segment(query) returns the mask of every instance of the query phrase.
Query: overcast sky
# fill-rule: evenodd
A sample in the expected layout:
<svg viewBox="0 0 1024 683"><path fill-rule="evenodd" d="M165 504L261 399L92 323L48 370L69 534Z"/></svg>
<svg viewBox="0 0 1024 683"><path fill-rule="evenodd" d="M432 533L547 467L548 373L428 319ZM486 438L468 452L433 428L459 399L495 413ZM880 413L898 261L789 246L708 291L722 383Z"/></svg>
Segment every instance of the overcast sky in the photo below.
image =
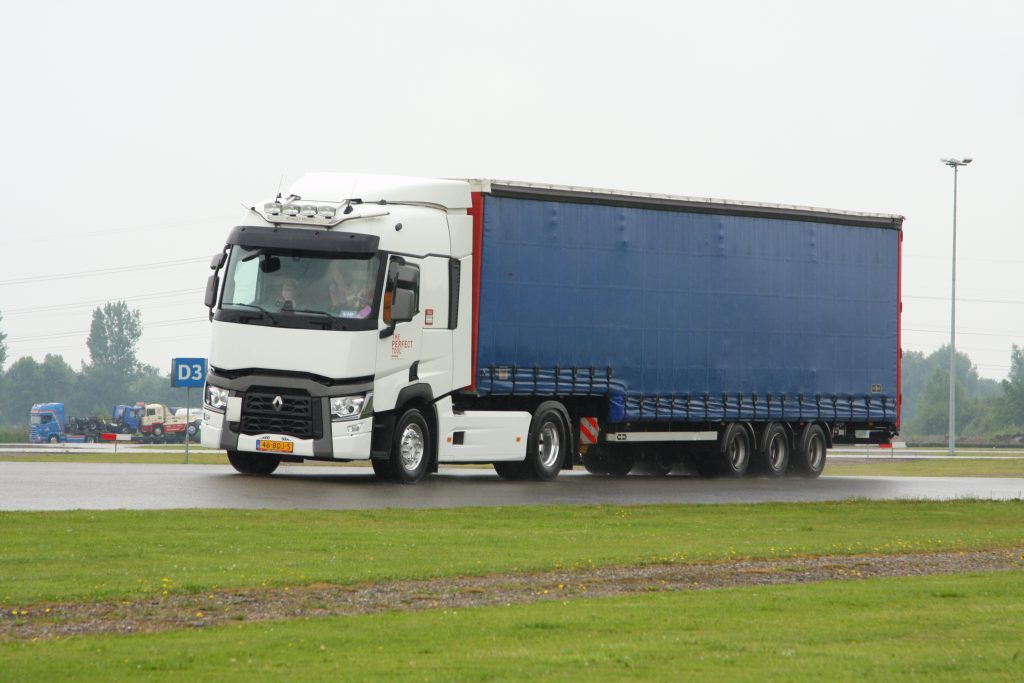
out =
<svg viewBox="0 0 1024 683"><path fill-rule="evenodd" d="M0 54L0 254L0 328L8 335L9 359L58 353L76 369L88 356L86 341L93 308L121 298L143 313L140 359L168 371L171 357L208 355L209 327L202 301L209 259L244 213L240 202L261 203L309 169L452 177L485 177L904 214L904 349L930 352L948 342L953 173L938 158L969 155L976 160L959 174L957 348L970 354L982 376L1000 379L1007 373L1011 343L1024 344L1024 212L1021 199L1024 153L1024 3L1014 2L514 2L108 1L71 2L6 0Z"/></svg>

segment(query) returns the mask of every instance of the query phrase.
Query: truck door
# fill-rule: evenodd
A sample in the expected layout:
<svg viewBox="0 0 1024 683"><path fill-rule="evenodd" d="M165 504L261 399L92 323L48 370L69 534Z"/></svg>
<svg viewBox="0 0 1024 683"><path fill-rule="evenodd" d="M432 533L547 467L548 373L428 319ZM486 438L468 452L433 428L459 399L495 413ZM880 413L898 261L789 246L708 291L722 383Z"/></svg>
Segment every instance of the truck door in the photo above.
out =
<svg viewBox="0 0 1024 683"><path fill-rule="evenodd" d="M385 291L381 308L380 339L378 347L374 397L375 411L388 410L394 407L399 392L405 387L418 382L417 369L421 354L423 327L423 317L419 307L420 268L408 258L393 256L390 260L385 282Z"/></svg>

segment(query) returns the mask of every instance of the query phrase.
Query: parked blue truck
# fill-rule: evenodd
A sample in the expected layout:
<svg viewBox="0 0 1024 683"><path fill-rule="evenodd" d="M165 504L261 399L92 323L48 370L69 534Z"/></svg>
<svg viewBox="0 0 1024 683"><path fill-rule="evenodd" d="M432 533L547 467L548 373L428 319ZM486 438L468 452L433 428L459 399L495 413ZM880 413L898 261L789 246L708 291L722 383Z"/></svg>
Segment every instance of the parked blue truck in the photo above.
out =
<svg viewBox="0 0 1024 683"><path fill-rule="evenodd" d="M301 178L285 197L252 209L212 262L206 298L213 324L211 358L204 400L204 445L224 448L238 471L267 474L282 460L371 460L378 475L413 483L442 463L490 462L503 478L549 479L579 463L595 474L625 475L641 460L656 474L683 464L705 475L820 475L833 443L886 443L899 431L901 216L500 181L459 181L316 173ZM326 292L333 269L360 275L369 294L359 319L326 303L281 301L285 279L299 291Z"/></svg>
<svg viewBox="0 0 1024 683"><path fill-rule="evenodd" d="M95 417L84 418L70 417L66 415L64 404L59 402L33 404L30 414L29 442L34 443L91 443L99 441L102 434L112 431L112 424Z"/></svg>

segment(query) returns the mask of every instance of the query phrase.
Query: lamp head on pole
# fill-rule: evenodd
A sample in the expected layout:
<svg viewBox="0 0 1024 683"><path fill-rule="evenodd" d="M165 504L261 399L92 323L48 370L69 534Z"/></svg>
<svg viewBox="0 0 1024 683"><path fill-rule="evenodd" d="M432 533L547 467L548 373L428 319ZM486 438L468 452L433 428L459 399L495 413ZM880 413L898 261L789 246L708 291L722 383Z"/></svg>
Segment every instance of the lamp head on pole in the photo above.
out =
<svg viewBox="0 0 1024 683"><path fill-rule="evenodd" d="M972 158L966 157L962 159L950 158L943 158L939 160L946 165L951 167L956 168L960 166L964 166L970 164L973 160Z"/></svg>

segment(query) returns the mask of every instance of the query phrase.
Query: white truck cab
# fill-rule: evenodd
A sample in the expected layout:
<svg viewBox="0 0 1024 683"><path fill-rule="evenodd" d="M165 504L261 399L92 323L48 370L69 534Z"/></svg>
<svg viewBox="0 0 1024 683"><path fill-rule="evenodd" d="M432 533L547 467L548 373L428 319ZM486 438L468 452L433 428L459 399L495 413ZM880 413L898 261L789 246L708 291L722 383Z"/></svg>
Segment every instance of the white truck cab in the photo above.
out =
<svg viewBox="0 0 1024 683"><path fill-rule="evenodd" d="M298 180L286 196L251 209L214 259L205 297L212 322L210 368L204 395L202 445L226 449L234 468L246 473L270 473L281 460L319 459L341 461L372 459L376 473L408 482L416 481L439 462L524 460L530 411L466 412L453 410L451 393L471 384L472 257L473 245L472 190L471 182L313 172Z"/></svg>

